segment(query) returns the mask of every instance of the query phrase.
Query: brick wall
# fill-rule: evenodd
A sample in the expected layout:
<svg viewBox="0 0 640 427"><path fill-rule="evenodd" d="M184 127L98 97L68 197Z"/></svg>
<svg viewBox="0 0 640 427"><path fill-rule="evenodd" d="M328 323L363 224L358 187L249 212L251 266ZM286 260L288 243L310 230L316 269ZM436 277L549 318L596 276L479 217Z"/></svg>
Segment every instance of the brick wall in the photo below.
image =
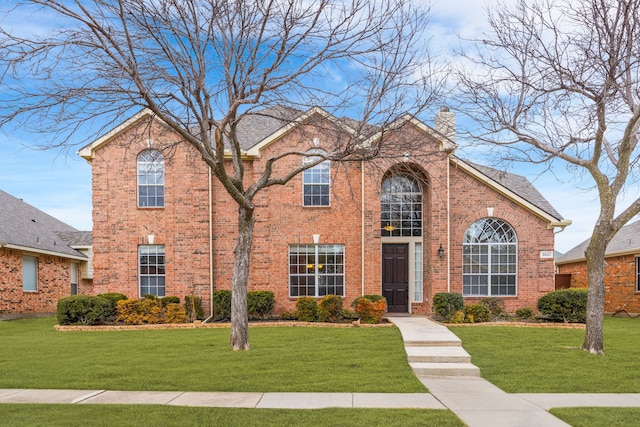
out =
<svg viewBox="0 0 640 427"><path fill-rule="evenodd" d="M23 252L5 248L0 248L0 318L13 317L18 314L22 315L37 314L50 314L56 312L57 303L59 299L70 295L70 272L71 262L67 259L49 255L27 254L38 258L38 275L37 292L24 292L22 284L22 262Z"/></svg>
<svg viewBox="0 0 640 427"><path fill-rule="evenodd" d="M636 255L623 255L625 256L611 257L606 258L605 275L605 313L613 313L619 310L625 310L629 313L640 313L640 292L636 292L636 279L635 275L636 263ZM588 282L586 266L586 261L566 264L558 265L558 273L563 274L571 274L571 287L575 288L588 286Z"/></svg>

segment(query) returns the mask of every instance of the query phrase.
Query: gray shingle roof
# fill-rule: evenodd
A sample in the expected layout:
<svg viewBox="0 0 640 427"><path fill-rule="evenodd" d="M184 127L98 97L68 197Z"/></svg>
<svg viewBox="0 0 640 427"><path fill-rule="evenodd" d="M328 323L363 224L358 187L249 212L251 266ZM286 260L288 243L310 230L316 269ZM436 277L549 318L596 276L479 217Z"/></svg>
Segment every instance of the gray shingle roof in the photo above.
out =
<svg viewBox="0 0 640 427"><path fill-rule="evenodd" d="M27 248L37 252L53 252L62 256L66 255L74 257L85 257L84 255L69 246L59 233L78 233L78 230L13 196L0 189L0 244L8 244Z"/></svg>
<svg viewBox="0 0 640 427"><path fill-rule="evenodd" d="M252 147L281 128L287 125L303 112L288 107L278 106L273 107L269 107L244 115L238 124L237 128L238 138L242 149L246 150Z"/></svg>
<svg viewBox="0 0 640 427"><path fill-rule="evenodd" d="M640 252L640 221L636 221L621 228L608 245L606 251L606 256L614 253L633 252L635 251ZM591 240L587 239L557 259L557 263L565 263L583 260L585 251Z"/></svg>
<svg viewBox="0 0 640 427"><path fill-rule="evenodd" d="M558 220L563 220L562 216L538 191L525 177L470 162L465 160L465 162L483 174L511 191Z"/></svg>

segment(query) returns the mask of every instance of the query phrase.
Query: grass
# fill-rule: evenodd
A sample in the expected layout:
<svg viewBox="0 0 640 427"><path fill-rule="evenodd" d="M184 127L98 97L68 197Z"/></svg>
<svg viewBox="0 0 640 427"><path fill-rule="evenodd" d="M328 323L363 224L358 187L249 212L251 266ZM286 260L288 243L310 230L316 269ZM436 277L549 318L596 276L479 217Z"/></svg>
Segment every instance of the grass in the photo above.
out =
<svg viewBox="0 0 640 427"><path fill-rule="evenodd" d="M602 408L555 408L550 410L551 413L574 427L593 427L597 426L618 427L625 427L637 424L637 420L640 420L640 408L617 408L606 407Z"/></svg>
<svg viewBox="0 0 640 427"><path fill-rule="evenodd" d="M54 331L55 318L0 321L0 388L104 389L123 390L229 391L262 392L427 392L425 388L410 370L398 328L298 328L290 327L256 328L250 330L251 350L247 352L233 352L229 347L229 329L187 329L173 330L62 332Z"/></svg>
<svg viewBox="0 0 640 427"><path fill-rule="evenodd" d="M378 426L401 425L406 427L417 426L460 427L464 425L452 412L443 410L334 408L317 410L236 409L216 408L180 407L153 405L29 405L27 409L24 404L3 404L0 408L2 412L2 426L28 426L67 427L92 425L92 427L111 426L127 427L162 426L170 427L193 426L275 426L279 427L288 426Z"/></svg>
<svg viewBox="0 0 640 427"><path fill-rule="evenodd" d="M462 340L463 347L472 355L472 363L479 367L484 378L509 393L640 393L640 345L640 319L616 318L605 318L604 326L605 342L605 356L595 356L580 350L585 334L583 330L509 327L453 327L449 328Z"/></svg>

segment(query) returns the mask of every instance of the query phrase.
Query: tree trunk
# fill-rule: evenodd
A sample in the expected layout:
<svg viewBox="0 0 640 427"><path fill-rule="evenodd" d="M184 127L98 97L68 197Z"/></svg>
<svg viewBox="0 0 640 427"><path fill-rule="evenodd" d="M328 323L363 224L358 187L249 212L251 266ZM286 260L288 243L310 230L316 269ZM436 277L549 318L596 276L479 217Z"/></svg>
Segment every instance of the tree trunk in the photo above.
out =
<svg viewBox="0 0 640 427"><path fill-rule="evenodd" d="M247 287L250 268L250 258L252 246L254 223L253 210L240 206L238 220L238 238L234 250L235 259L233 268L232 285L231 326L231 332L230 343L234 351L250 349L248 333L247 292Z"/></svg>
<svg viewBox="0 0 640 427"><path fill-rule="evenodd" d="M603 328L604 306L604 285L605 263L605 252L609 240L605 238L604 233L600 232L596 226L590 243L585 253L587 265L588 287L588 293L585 340L582 347L583 350L593 354L604 354L604 339Z"/></svg>

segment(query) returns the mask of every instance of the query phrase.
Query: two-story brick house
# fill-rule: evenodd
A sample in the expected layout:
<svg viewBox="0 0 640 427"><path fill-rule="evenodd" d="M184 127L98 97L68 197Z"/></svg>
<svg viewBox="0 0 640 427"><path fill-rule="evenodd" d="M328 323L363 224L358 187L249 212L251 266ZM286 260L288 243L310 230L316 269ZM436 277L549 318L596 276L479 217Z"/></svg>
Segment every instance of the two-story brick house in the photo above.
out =
<svg viewBox="0 0 640 427"><path fill-rule="evenodd" d="M535 305L538 297L554 289L554 261L554 228L569 225L525 178L463 161L454 155L453 113L444 110L437 115L435 129L409 116L397 120L387 132L372 134L367 143L382 145L377 160L340 163L326 161L307 170L283 186L270 187L256 198L256 220L248 290L272 290L276 296L276 311L293 310L298 296L343 295L347 304L362 294L384 294L391 312L431 313L433 294L446 291L462 293L468 303L489 295L504 298L508 310ZM93 176L93 234L94 268L93 293L122 292L131 297L147 294L186 296L193 293L202 297L208 310L212 292L230 288L234 245L237 234L237 207L196 151L145 110L79 151L91 164ZM263 170L266 159L293 149L311 154L307 157L288 156L276 174L310 159L316 150L329 150L338 133L350 131L348 120L336 118L316 107L288 121L277 117L278 110L246 118L239 127L247 181Z"/></svg>

